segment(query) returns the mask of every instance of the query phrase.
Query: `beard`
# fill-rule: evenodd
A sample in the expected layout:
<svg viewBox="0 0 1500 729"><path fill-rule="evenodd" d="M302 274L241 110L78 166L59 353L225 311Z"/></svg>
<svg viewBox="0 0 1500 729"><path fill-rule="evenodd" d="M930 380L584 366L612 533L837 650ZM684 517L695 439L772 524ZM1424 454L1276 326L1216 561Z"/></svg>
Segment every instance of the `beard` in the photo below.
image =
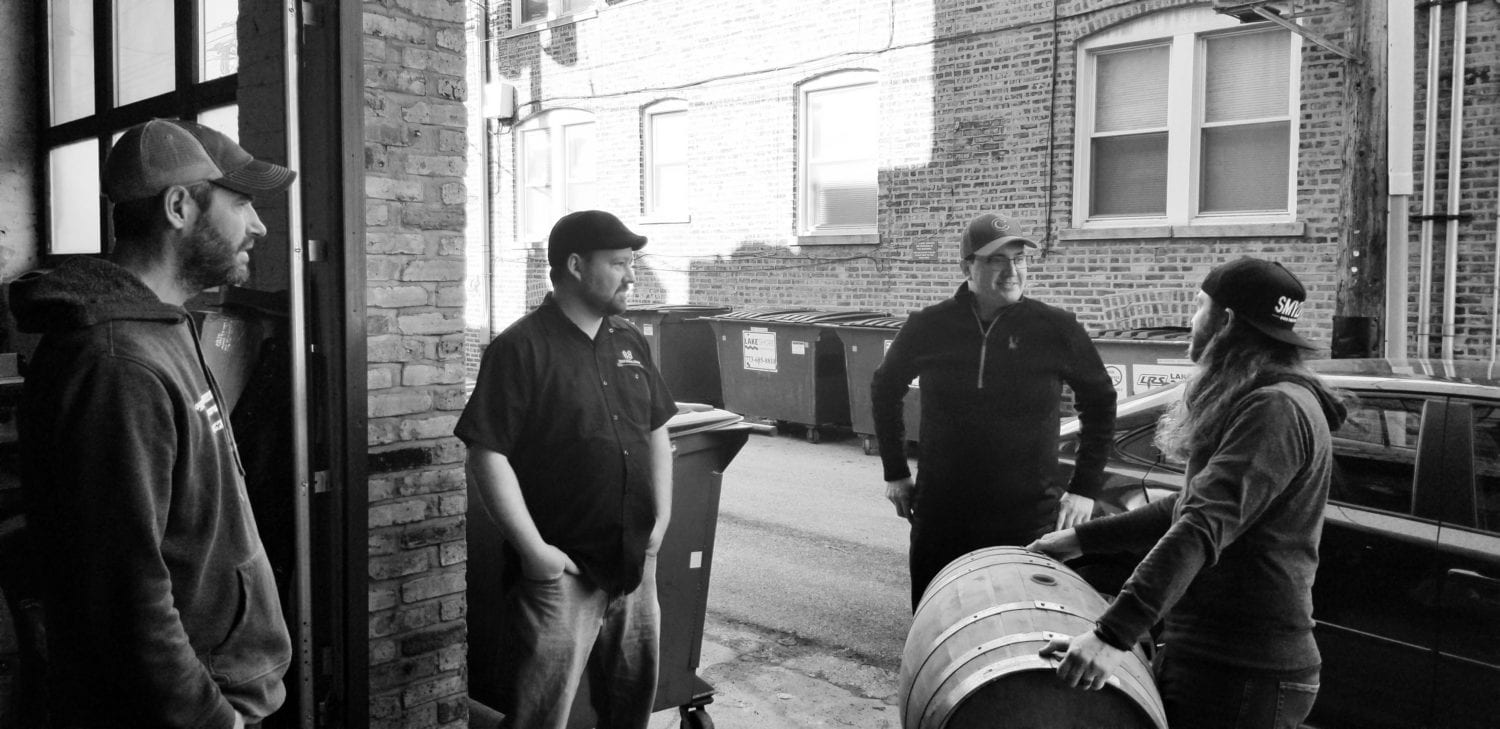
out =
<svg viewBox="0 0 1500 729"><path fill-rule="evenodd" d="M199 291L226 284L237 285L245 283L249 278L248 266L239 262L238 255L249 243L248 239L236 245L201 218L195 224L189 235L184 238L184 245L180 252L179 276L185 286L191 290Z"/></svg>

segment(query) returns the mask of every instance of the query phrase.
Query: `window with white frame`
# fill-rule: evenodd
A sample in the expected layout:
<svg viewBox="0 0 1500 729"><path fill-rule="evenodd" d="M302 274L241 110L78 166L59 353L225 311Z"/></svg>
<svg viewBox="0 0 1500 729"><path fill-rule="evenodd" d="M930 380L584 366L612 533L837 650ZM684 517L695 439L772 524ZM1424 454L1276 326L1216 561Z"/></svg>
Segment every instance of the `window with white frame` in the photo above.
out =
<svg viewBox="0 0 1500 729"><path fill-rule="evenodd" d="M594 207L596 182L595 133L593 117L590 113L574 110L553 110L535 117L518 126L516 134L518 142L518 205L520 216L519 232L525 241L544 241L554 222L564 214Z"/></svg>
<svg viewBox="0 0 1500 729"><path fill-rule="evenodd" d="M46 253L51 254L97 254L103 252L108 235L107 205L100 196L103 164L110 146L127 127L154 118L194 119L237 138L238 5L217 0L49 0L44 4L46 39L40 46L41 66L47 70L46 95L40 100L46 121L40 133L45 154ZM178 32L178 24L196 18L190 32Z"/></svg>
<svg viewBox="0 0 1500 729"><path fill-rule="evenodd" d="M518 27L524 25L543 22L569 16L593 9L597 0L516 0L513 5L514 9L514 26Z"/></svg>
<svg viewBox="0 0 1500 729"><path fill-rule="evenodd" d="M876 73L871 71L846 71L824 76L804 84L800 89L799 170L799 234L811 236L873 234L877 232L878 167L878 90Z"/></svg>
<svg viewBox="0 0 1500 729"><path fill-rule="evenodd" d="M1246 25L1206 8L1187 8L1153 14L1097 34L1080 44L1078 125L1074 220L1078 227L1290 222L1294 214L1299 63L1299 37L1270 23Z"/></svg>
<svg viewBox="0 0 1500 729"><path fill-rule="evenodd" d="M643 146L644 214L658 218L684 218L688 213L687 107L683 100L665 100L648 106L643 113Z"/></svg>

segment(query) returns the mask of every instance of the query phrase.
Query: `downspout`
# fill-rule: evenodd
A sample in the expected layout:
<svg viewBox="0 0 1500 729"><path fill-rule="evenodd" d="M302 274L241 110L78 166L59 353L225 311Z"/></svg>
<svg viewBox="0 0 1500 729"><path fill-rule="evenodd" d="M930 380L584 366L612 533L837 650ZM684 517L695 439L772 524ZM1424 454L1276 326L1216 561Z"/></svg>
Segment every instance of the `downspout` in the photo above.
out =
<svg viewBox="0 0 1500 729"><path fill-rule="evenodd" d="M1409 0L1387 0L1387 132L1388 188L1385 318L1385 357L1393 359L1403 358L1408 354L1409 248L1409 202L1413 192L1414 70L1414 7Z"/></svg>
<svg viewBox="0 0 1500 729"><path fill-rule="evenodd" d="M299 11L301 0L283 0L284 80L287 165L299 173L288 193L290 374L293 483L294 487L294 595L296 624L293 628L293 657L296 664L299 727L313 729L315 723L310 536L310 471L308 409L305 270L306 248L302 202L302 177L300 167L299 47L301 26Z"/></svg>
<svg viewBox="0 0 1500 729"><path fill-rule="evenodd" d="M1456 333L1456 296L1457 280L1459 211L1461 196L1460 179L1462 156L1464 85L1464 68L1466 49L1467 0L1461 0L1455 4L1452 54L1453 60L1450 85L1450 140L1448 157L1447 206L1445 224L1445 256L1441 355L1446 361L1454 356Z"/></svg>
<svg viewBox="0 0 1500 729"><path fill-rule="evenodd" d="M1440 4L1434 3L1428 9L1429 20L1423 165L1423 192L1421 212L1418 309L1417 320L1417 355L1424 357L1429 355L1431 330L1430 313L1434 202L1435 188L1437 133L1436 128L1438 112L1440 37L1442 9Z"/></svg>

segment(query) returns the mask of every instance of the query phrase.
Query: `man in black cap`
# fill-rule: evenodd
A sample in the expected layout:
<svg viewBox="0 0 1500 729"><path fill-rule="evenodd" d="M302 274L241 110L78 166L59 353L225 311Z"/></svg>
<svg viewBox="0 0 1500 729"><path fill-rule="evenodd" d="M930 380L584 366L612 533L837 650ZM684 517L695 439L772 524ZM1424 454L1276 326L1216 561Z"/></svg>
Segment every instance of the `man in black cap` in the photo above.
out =
<svg viewBox="0 0 1500 729"><path fill-rule="evenodd" d="M586 668L599 729L646 728L656 692L660 617L655 585L656 555L670 519L672 455L666 423L677 409L651 358L646 339L621 315L633 278L634 255L647 242L606 211L570 212L553 226L547 247L553 291L538 308L502 332L486 349L472 396L454 432L468 446L467 475L504 540L500 646L471 646L471 651L497 651L497 676L473 676L476 692L492 693L510 728L563 729Z"/></svg>
<svg viewBox="0 0 1500 729"><path fill-rule="evenodd" d="M255 196L285 191L295 172L254 158L222 133L187 121L153 120L128 129L108 154L103 183L110 200L116 241L108 258L75 257L50 272L30 273L10 286L10 304L21 330L43 334L29 366L18 416L27 515L36 548L49 562L41 574L49 664L49 706L55 727L185 727L225 729L257 723L284 703L283 675L290 664L290 643L271 569L251 512L229 419L183 303L206 288L248 279L249 250L266 231L253 206Z"/></svg>
<svg viewBox="0 0 1500 729"><path fill-rule="evenodd" d="M930 580L952 560L981 547L1027 544L1046 531L1086 521L1092 514L1113 429L1116 393L1094 345L1073 314L1023 295L1029 250L1038 246L1010 219L992 212L972 219L960 239L960 267L967 279L952 298L910 315L872 378L872 407L888 497L911 526L912 607L915 611ZM1065 489L1056 481L1061 387L1070 386L1082 426L1075 471ZM902 403L911 382L920 376L922 418L917 480L913 482L907 460Z"/></svg>
<svg viewBox="0 0 1500 729"><path fill-rule="evenodd" d="M1219 266L1207 275L1198 294L1189 355L1198 366L1183 388L1183 398L1157 433L1163 451L1187 462L1185 486L1180 493L1129 512L1046 535L1029 547L1065 559L1089 552L1149 550L1091 633L1054 640L1041 654L1064 656L1057 673L1072 686L1101 690L1128 650L1165 617L1164 649L1156 665L1157 680L1171 727L1295 729L1311 710L1319 686L1320 656L1313 634L1312 595L1324 509L1334 466L1330 432L1341 424L1346 413L1339 397L1301 362L1314 345L1293 331L1307 296L1301 283L1280 264L1248 257Z"/></svg>

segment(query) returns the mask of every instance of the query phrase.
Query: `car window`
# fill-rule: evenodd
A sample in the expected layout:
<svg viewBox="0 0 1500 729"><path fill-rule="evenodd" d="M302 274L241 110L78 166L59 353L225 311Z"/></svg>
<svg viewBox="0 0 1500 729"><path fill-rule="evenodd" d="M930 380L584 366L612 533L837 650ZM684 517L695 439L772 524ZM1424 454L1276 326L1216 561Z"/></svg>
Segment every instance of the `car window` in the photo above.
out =
<svg viewBox="0 0 1500 729"><path fill-rule="evenodd" d="M1404 514L1411 513L1416 454L1424 400L1420 398L1363 397L1348 404L1348 417L1340 429L1333 434L1336 467L1330 496L1334 501Z"/></svg>
<svg viewBox="0 0 1500 729"><path fill-rule="evenodd" d="M1477 527L1484 531L1500 533L1500 407L1475 403L1473 419L1475 428L1473 441L1474 455L1475 492Z"/></svg>

